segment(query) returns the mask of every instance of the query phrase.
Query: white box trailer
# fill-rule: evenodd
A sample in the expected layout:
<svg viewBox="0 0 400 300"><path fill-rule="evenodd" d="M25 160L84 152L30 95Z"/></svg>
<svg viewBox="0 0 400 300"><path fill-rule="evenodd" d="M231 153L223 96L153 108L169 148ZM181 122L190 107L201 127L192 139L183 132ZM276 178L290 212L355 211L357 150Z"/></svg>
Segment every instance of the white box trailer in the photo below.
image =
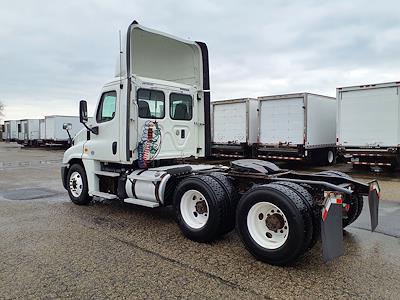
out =
<svg viewBox="0 0 400 300"><path fill-rule="evenodd" d="M259 97L259 143L256 155L260 158L284 160L310 160L313 162L325 164L331 164L335 162L336 129L336 103L335 98L326 96L309 93L297 93L293 94L289 94Z"/></svg>
<svg viewBox="0 0 400 300"><path fill-rule="evenodd" d="M39 139L39 119L24 119L20 121L20 131L18 134L18 142L22 144L30 145L37 144L37 143Z"/></svg>
<svg viewBox="0 0 400 300"><path fill-rule="evenodd" d="M348 162L357 165L384 166L396 166L400 161L400 96L399 94L400 82L393 82L389 83L372 84L337 88L338 109L337 118L337 141L340 154L344 156Z"/></svg>
<svg viewBox="0 0 400 300"><path fill-rule="evenodd" d="M70 131L71 136L74 137L84 126L81 124L78 116L69 116L53 115L51 116L45 116L45 140L47 144L69 144L69 139L67 131L63 129L63 123L70 123L72 127Z"/></svg>
<svg viewBox="0 0 400 300"><path fill-rule="evenodd" d="M0 124L0 141L6 140L5 139L5 126L4 124Z"/></svg>
<svg viewBox="0 0 400 300"><path fill-rule="evenodd" d="M46 125L45 120L45 119L40 119L39 122L39 142L45 141L46 136L45 123Z"/></svg>
<svg viewBox="0 0 400 300"><path fill-rule="evenodd" d="M257 142L258 127L257 122L257 116L258 103L257 99L247 98L242 98L240 99L235 99L215 101L211 103L212 152L214 156L227 157L245 157L251 154L251 146Z"/></svg>
<svg viewBox="0 0 400 300"><path fill-rule="evenodd" d="M5 128L5 140L9 142L16 141L18 140L18 128L19 130L20 126L18 126L20 121L18 120L7 120L4 122Z"/></svg>

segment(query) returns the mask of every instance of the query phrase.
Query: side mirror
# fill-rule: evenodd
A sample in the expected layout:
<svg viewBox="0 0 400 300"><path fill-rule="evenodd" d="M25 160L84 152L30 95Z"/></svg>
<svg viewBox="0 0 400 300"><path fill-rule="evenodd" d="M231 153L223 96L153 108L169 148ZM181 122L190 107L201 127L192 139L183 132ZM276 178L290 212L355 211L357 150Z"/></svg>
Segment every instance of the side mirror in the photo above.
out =
<svg viewBox="0 0 400 300"><path fill-rule="evenodd" d="M79 106L79 112L80 122L84 124L88 122L87 107L87 102L85 100L81 100Z"/></svg>
<svg viewBox="0 0 400 300"><path fill-rule="evenodd" d="M72 128L72 124L70 123L64 123L63 125L63 129L66 130L71 130Z"/></svg>

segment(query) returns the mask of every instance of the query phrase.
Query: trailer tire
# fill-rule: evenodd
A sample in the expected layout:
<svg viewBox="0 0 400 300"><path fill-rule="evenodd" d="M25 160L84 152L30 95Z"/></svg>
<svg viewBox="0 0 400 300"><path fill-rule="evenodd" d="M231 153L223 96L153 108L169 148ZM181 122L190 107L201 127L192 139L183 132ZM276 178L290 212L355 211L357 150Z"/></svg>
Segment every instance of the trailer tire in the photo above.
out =
<svg viewBox="0 0 400 300"><path fill-rule="evenodd" d="M68 169L67 182L67 190L70 198L73 203L79 205L86 205L91 202L92 198L88 193L88 186L86 173L83 167L79 164L74 164Z"/></svg>
<svg viewBox="0 0 400 300"><path fill-rule="evenodd" d="M284 181L280 181L275 183L287 187L291 189L301 197L303 201L306 205L308 209L309 214L312 221L311 228L312 228L312 232L309 243L306 249L311 249L315 245L318 240L320 236L321 225L320 221L321 215L320 211L316 205L310 192L303 187L298 184L292 182Z"/></svg>
<svg viewBox="0 0 400 300"><path fill-rule="evenodd" d="M336 153L335 153L336 151L332 148L331 148L326 151L326 161L328 165L334 165L336 162Z"/></svg>
<svg viewBox="0 0 400 300"><path fill-rule="evenodd" d="M239 199L237 190L232 179L224 174L219 172L213 172L208 175L212 177L217 181L218 181L222 188L224 189L229 201L228 200L227 214L229 215L225 222L224 222L223 226L222 235L231 231L235 228L235 217L236 207Z"/></svg>
<svg viewBox="0 0 400 300"><path fill-rule="evenodd" d="M226 233L227 227L223 224L229 221L229 217L231 216L229 198L226 192L220 183L214 177L203 175L197 175L188 177L182 180L176 189L174 196L174 208L176 215L178 225L185 236L190 239L197 242L210 242L214 240L218 237Z"/></svg>
<svg viewBox="0 0 400 300"><path fill-rule="evenodd" d="M311 220L307 206L298 194L289 188L278 184L268 184L255 187L246 192L240 200L237 207L236 222L239 235L247 250L257 259L275 265L286 265L292 262L305 252L309 242L309 237L312 233Z"/></svg>

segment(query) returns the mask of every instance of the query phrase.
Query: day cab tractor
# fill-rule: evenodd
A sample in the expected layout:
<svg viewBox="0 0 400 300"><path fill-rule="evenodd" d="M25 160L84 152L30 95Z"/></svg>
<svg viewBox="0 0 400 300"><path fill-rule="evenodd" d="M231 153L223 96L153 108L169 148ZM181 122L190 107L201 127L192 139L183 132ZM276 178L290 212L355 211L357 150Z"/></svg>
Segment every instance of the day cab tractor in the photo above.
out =
<svg viewBox="0 0 400 300"><path fill-rule="evenodd" d="M379 187L377 182L361 183L341 172L329 171L312 174L304 174L282 169L267 161L248 159L232 161L229 167L206 164L210 151L210 97L208 51L205 43L186 40L146 28L134 21L129 27L121 49L115 78L103 86L98 102L93 123L88 124L87 103L83 99L80 103L80 120L87 127L74 137L72 146L65 152L61 171L63 184L74 204L83 205L90 203L93 197L120 200L124 202L153 208L173 205L177 222L183 234L191 240L204 243L212 241L236 228L246 248L257 259L274 265L284 265L292 262L311 248L321 238L325 261L343 254L342 229L356 220L363 209L363 196L369 196L372 231L377 226ZM188 159L197 163L185 163Z"/></svg>

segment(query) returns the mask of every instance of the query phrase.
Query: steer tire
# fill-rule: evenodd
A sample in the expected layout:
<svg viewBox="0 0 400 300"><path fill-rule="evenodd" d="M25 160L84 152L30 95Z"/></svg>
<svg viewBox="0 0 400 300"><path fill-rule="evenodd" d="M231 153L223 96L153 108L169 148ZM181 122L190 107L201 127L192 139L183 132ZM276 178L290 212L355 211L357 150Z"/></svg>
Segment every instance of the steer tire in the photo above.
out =
<svg viewBox="0 0 400 300"><path fill-rule="evenodd" d="M308 246L312 235L312 221L307 206L298 194L289 188L278 184L268 184L255 187L251 189L243 195L238 204L236 216L236 224L239 235L247 250L257 259L275 265L286 265L291 263L304 253ZM282 220L278 222L267 222L272 215L272 220ZM279 234L272 235L275 229ZM281 229L276 230L277 227L269 226L272 224ZM283 223L287 228L281 227ZM284 235L278 235L283 231Z"/></svg>
<svg viewBox="0 0 400 300"><path fill-rule="evenodd" d="M88 185L86 173L83 167L79 164L73 164L69 169L66 182L67 190L70 198L73 203L79 205L86 205L90 203L92 199L88 193ZM79 187L81 191L79 196L76 188L77 186L76 179L74 184L74 178L79 179Z"/></svg>
<svg viewBox="0 0 400 300"><path fill-rule="evenodd" d="M184 236L196 242L210 242L214 240L225 233L229 226L225 224L233 221L228 220L232 214L230 210L230 201L227 193L219 181L210 176L204 175L197 175L185 178L181 181L176 189L174 196L173 203L176 216L177 222ZM197 204L202 203L204 209L204 200L207 205L206 211L197 209ZM196 207L191 209L191 204Z"/></svg>
<svg viewBox="0 0 400 300"><path fill-rule="evenodd" d="M307 249L311 249L316 243L320 237L321 223L320 221L321 217L321 213L320 209L316 206L312 196L306 189L298 184L292 182L284 181L280 181L275 183L287 187L291 189L301 197L303 201L306 205L308 209L309 214L312 220L312 235Z"/></svg>
<svg viewBox="0 0 400 300"><path fill-rule="evenodd" d="M217 181L220 182L219 183L225 191L226 195L228 198L228 205L227 212L229 215L225 222L224 222L223 226L222 235L231 231L235 228L235 216L236 208L239 198L237 190L232 179L226 175L222 173L218 172L214 172L209 175Z"/></svg>

